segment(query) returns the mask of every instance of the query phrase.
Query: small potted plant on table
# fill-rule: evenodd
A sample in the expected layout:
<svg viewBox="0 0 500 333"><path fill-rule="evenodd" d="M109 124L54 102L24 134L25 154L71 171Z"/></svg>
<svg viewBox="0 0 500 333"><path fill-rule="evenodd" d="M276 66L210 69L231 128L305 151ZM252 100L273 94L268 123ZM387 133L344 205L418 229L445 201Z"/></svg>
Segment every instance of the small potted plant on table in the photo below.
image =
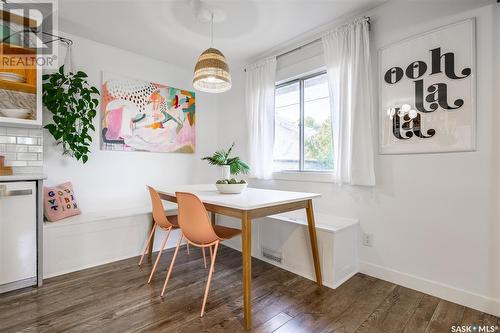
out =
<svg viewBox="0 0 500 333"><path fill-rule="evenodd" d="M213 155L202 158L202 160L207 160L212 165L220 166L222 169L222 178L215 183L220 193L228 193L235 194L243 192L247 186L247 182L242 179L238 181L235 177L239 174L247 174L251 168L237 156L235 157L230 157L233 148L235 144L234 142L227 151L225 150L216 151Z"/></svg>

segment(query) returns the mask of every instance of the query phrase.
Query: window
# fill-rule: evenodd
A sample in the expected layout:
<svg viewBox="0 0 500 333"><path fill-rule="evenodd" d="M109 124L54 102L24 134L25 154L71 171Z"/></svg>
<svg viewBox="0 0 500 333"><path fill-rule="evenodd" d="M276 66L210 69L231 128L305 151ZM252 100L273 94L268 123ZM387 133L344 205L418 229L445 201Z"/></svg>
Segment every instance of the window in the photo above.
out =
<svg viewBox="0 0 500 333"><path fill-rule="evenodd" d="M332 126L329 100L328 85L326 73L321 73L286 82L276 86L275 97L275 137L273 163L274 172L283 171L314 171L327 172L333 170Z"/></svg>

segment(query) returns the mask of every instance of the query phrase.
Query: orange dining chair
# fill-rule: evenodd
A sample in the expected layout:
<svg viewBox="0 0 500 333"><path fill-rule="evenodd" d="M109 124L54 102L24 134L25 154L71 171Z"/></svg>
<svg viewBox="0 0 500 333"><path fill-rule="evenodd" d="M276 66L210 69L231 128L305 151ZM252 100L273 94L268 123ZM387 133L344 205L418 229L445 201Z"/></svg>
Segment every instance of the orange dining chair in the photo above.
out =
<svg viewBox="0 0 500 333"><path fill-rule="evenodd" d="M178 205L178 221L183 235L180 237L165 280L161 294L163 296L174 265L178 250L183 238L185 239L187 243L203 249L209 246L211 253L211 262L206 286L203 301L200 317L203 317L206 302L210 285L218 248L220 241L232 238L240 234L242 230L216 225L212 225L205 208L203 204L197 196L191 193L176 192L176 196ZM212 246L215 246L212 252Z"/></svg>
<svg viewBox="0 0 500 333"><path fill-rule="evenodd" d="M167 242L169 236L172 229L177 229L180 227L177 223L177 216L171 216L167 218L165 214L164 208L160 197L158 193L153 187L147 186L150 194L152 205L152 212L154 224L151 232L144 248L141 258L139 262L139 266L141 265L146 252L150 244L153 240L154 230L158 227L167 232L163 240L157 257L149 277L148 283L150 283L156 269L165 246ZM187 244L187 251L189 255L189 244Z"/></svg>

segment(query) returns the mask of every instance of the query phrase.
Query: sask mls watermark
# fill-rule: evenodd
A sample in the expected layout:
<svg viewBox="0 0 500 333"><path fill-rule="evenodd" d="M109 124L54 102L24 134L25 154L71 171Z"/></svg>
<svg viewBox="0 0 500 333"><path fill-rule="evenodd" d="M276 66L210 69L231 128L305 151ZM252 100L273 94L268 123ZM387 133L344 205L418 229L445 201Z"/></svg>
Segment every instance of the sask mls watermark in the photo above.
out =
<svg viewBox="0 0 500 333"><path fill-rule="evenodd" d="M21 70L27 68L36 68L36 66L42 66L48 69L53 69L57 68L57 63L58 43L54 43L54 31L57 31L57 0L42 0L38 1L28 0L1 0L0 5L0 66L5 69Z"/></svg>
<svg viewBox="0 0 500 333"><path fill-rule="evenodd" d="M497 325L483 325L474 324L470 325L457 325L451 326L451 332L454 333L464 333L468 332L473 333L491 333L500 332L499 330L499 326Z"/></svg>

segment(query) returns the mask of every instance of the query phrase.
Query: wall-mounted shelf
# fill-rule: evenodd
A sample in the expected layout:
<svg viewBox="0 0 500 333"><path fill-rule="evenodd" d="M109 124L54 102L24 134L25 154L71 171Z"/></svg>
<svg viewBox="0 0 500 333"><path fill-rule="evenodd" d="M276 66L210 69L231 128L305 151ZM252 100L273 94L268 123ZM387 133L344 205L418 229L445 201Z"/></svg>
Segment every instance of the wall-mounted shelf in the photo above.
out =
<svg viewBox="0 0 500 333"><path fill-rule="evenodd" d="M3 97L0 101L0 108L26 108L32 110L29 119L22 119L2 116L0 110L0 124L20 126L39 126L42 124L41 87L41 66L37 66L37 50L33 48L29 48L4 42L0 42L0 55L1 59L0 66L0 72L8 72L18 74L25 78L24 82L17 82L8 80L0 79L0 93ZM0 15L3 20L25 25L27 27L33 27L32 21L12 14L8 15L3 11L0 11ZM25 94L32 94L36 97L31 97Z"/></svg>
<svg viewBox="0 0 500 333"><path fill-rule="evenodd" d="M9 90L18 91L29 93L36 94L37 89L35 84L23 83L8 81L0 79L0 89L5 89Z"/></svg>
<svg viewBox="0 0 500 333"><path fill-rule="evenodd" d="M39 25L38 24L36 20L21 16L13 13L9 11L1 10L0 11L0 19L4 21L8 21L17 24L22 25L29 28L35 28Z"/></svg>

